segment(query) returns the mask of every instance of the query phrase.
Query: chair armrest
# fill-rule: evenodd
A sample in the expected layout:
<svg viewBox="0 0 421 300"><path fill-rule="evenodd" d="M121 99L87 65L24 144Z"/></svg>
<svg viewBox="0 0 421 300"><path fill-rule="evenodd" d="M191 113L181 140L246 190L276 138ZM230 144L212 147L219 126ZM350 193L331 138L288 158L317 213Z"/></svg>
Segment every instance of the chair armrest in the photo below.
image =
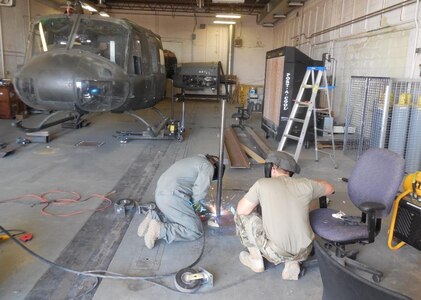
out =
<svg viewBox="0 0 421 300"><path fill-rule="evenodd" d="M359 209L363 212L368 214L377 211L383 210L387 207L386 206L380 203L372 202L364 202L359 205Z"/></svg>
<svg viewBox="0 0 421 300"><path fill-rule="evenodd" d="M379 218L376 222L376 214L374 214L378 211L384 210L386 208L384 204L373 202L362 202L358 207L363 213L362 220L363 220L367 223L369 233L368 238L368 243L370 243L374 242L375 237L378 233L380 230L381 223Z"/></svg>

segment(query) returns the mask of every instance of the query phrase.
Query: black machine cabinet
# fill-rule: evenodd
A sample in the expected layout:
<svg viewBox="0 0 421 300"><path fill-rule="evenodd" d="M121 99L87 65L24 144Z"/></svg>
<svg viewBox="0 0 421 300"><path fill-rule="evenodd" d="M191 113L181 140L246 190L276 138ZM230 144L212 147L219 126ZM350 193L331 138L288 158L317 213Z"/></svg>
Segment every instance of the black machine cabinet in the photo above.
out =
<svg viewBox="0 0 421 300"><path fill-rule="evenodd" d="M399 204L394 231L394 236L400 240L414 247L419 250L421 250L421 203L416 202L409 199L402 199Z"/></svg>
<svg viewBox="0 0 421 300"><path fill-rule="evenodd" d="M266 133L266 137L273 137L279 141L284 131L293 105L293 101L296 97L308 66L323 66L323 61L315 61L294 47L283 47L266 52L266 63L262 123L262 128ZM312 91L306 90L303 99L310 98Z"/></svg>

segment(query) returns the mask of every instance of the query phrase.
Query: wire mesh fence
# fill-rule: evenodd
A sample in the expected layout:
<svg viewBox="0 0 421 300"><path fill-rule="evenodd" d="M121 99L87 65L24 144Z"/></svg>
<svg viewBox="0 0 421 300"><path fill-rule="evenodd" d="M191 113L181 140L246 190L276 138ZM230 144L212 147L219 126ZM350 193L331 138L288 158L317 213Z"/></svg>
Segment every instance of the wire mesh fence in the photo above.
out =
<svg viewBox="0 0 421 300"><path fill-rule="evenodd" d="M387 148L397 153L405 158L406 164L405 172L411 173L421 169L421 81L413 81L401 80L384 77L372 77L352 76L351 80L348 99L344 140L344 153L356 160L365 151L370 148Z"/></svg>
<svg viewBox="0 0 421 300"><path fill-rule="evenodd" d="M346 155L356 159L365 151L370 148L376 147L380 147L382 127L385 124L382 124L384 110L385 90L390 83L390 78L380 77L369 77L353 76L351 79L346 116L346 123L344 139L344 151Z"/></svg>

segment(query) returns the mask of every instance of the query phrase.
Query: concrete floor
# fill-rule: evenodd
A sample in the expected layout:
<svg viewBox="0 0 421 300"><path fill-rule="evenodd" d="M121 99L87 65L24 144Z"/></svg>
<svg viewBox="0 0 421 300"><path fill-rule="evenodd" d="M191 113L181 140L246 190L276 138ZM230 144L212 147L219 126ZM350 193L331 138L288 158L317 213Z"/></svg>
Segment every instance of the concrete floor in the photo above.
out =
<svg viewBox="0 0 421 300"><path fill-rule="evenodd" d="M195 294L190 295L174 292L174 276L167 276L154 280L169 288L139 280L103 279L98 282L93 278L71 274L50 265L27 253L10 240L0 242L0 299L182 299L186 298L219 299L321 299L323 287L318 268L310 268L300 280L290 282L281 280L282 264L257 275L239 263L238 255L242 248L228 214L226 224L218 228L205 226L206 238L193 242L166 244L160 241L153 250L146 249L143 239L137 237L136 230L144 216L139 214L115 215L113 205L102 211L92 212L95 208L106 203L97 198L74 205L50 205L46 211L65 214L84 209L90 211L66 217L43 215L35 197L29 197L0 203L0 225L7 229L20 229L33 233L35 238L24 245L43 257L75 271L102 270L134 276L149 276L173 273L191 264L200 254L204 241L204 253L196 267L202 267L214 275L214 287L205 285ZM1 201L29 194L39 195L51 190L73 191L81 194L84 199L93 194L105 194L115 191L109 198L114 201L125 198L138 200L144 203L152 201L156 182L160 174L176 160L199 153L218 153L219 145L220 103L213 101L187 101L186 131L183 142L138 140L122 144L113 136L116 130L139 130L141 126L127 115L103 113L89 116L91 126L77 130L63 129L57 126L50 130L51 140L48 144L34 143L18 147L14 153L0 159L0 171ZM361 250L358 259L383 271L385 275L381 285L418 299L421 289L421 253L409 245L397 251L388 250L386 242L390 220L386 219L374 244L356 247ZM299 162L302 169L301 176L328 180L336 187L336 194L331 197L331 206L351 214L357 212L346 196L346 184L338 179L349 176L354 162L337 150L338 168L334 169L329 157L321 155L319 162L314 161L314 150L303 149ZM226 169L223 185L223 209L227 210L237 202L254 182L263 175L263 167L253 162L250 169ZM17 137L25 134L10 126L11 120L0 120L0 142L14 143ZM248 122L259 136L265 137L260 127L261 114L255 112ZM81 141L105 142L101 147L78 147L74 145ZM235 110L235 106L227 105L226 126L236 122L229 117ZM210 203L215 203L216 183L208 197ZM162 102L159 107L169 113L169 102ZM277 143L271 139L266 142L275 150ZM24 122L34 122L41 116L33 116Z"/></svg>

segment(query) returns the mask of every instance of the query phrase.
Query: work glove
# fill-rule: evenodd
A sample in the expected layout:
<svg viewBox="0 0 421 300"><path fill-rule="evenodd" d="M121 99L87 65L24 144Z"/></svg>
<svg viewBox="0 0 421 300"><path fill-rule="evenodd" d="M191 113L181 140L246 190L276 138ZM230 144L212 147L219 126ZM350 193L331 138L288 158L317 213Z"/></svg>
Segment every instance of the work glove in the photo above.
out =
<svg viewBox="0 0 421 300"><path fill-rule="evenodd" d="M200 215L200 214L204 214L208 212L207 211L206 207L201 203L205 201L203 200L199 200L201 201L192 202L192 206L195 212Z"/></svg>

